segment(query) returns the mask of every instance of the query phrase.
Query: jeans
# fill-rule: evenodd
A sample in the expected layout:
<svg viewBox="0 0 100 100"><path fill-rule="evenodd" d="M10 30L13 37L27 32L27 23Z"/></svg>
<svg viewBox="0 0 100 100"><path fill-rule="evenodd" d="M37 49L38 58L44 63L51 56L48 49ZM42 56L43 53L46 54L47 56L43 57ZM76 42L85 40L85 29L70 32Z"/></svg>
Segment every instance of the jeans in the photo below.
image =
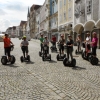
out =
<svg viewBox="0 0 100 100"><path fill-rule="evenodd" d="M67 51L67 57L69 61L69 54L71 58L72 61L73 59L73 54L72 56L73 49L72 48L68 48Z"/></svg>

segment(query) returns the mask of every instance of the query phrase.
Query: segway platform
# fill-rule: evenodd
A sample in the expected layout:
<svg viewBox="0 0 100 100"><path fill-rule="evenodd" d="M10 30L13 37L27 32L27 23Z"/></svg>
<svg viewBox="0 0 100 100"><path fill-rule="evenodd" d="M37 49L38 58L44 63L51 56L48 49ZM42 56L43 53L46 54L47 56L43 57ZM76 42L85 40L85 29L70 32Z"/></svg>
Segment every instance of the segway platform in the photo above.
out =
<svg viewBox="0 0 100 100"><path fill-rule="evenodd" d="M30 56L28 54L28 56L24 58L23 56L20 57L20 61L23 62L28 62L26 61L30 62Z"/></svg>
<svg viewBox="0 0 100 100"><path fill-rule="evenodd" d="M68 60L68 58L64 58L63 62L64 66L66 66L75 67L76 65L76 59L74 59L71 61Z"/></svg>
<svg viewBox="0 0 100 100"><path fill-rule="evenodd" d="M60 54L62 55L58 54L56 58L58 62L59 61L63 61L63 60L66 56L66 54Z"/></svg>

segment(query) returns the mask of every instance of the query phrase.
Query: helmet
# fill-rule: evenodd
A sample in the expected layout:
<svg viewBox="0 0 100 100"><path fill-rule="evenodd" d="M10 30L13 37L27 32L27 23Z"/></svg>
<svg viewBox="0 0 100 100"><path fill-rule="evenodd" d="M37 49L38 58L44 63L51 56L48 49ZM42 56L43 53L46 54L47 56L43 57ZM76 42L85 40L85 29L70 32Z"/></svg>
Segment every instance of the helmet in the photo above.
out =
<svg viewBox="0 0 100 100"><path fill-rule="evenodd" d="M23 36L23 38L26 38L26 36Z"/></svg>
<svg viewBox="0 0 100 100"><path fill-rule="evenodd" d="M45 38L47 37L46 35Z"/></svg>

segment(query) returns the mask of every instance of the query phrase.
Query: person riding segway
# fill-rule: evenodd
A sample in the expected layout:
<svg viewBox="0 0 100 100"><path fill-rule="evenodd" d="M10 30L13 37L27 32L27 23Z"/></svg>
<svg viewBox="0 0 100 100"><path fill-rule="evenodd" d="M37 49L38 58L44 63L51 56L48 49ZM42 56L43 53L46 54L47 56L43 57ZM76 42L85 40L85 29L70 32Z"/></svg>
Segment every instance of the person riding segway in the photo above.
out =
<svg viewBox="0 0 100 100"><path fill-rule="evenodd" d="M43 41L43 54L42 59L43 61L47 59L49 59L51 62L51 54L49 54L49 41L46 35L45 38Z"/></svg>
<svg viewBox="0 0 100 100"><path fill-rule="evenodd" d="M23 56L20 57L21 62L26 61L30 61L30 56L28 54L28 47L29 43L26 39L26 36L23 36L23 40L20 45L21 47L22 53L23 51Z"/></svg>
<svg viewBox="0 0 100 100"><path fill-rule="evenodd" d="M43 34L41 34L40 43L41 51L39 51L39 56L41 57L43 53L43 40L44 42Z"/></svg>
<svg viewBox="0 0 100 100"><path fill-rule="evenodd" d="M88 60L89 60L89 56L91 55L91 44L90 46L91 40L90 33L87 33L87 35L86 40L82 43L83 47L84 49L85 47L85 50L82 54L82 58Z"/></svg>
<svg viewBox="0 0 100 100"><path fill-rule="evenodd" d="M77 49L75 50L75 54L82 54L83 50L81 50L81 40L82 42L81 37L79 33L78 36L76 39L77 45Z"/></svg>
<svg viewBox="0 0 100 100"><path fill-rule="evenodd" d="M52 39L51 40L52 46L50 47L51 51L51 52L56 51L57 53L56 43L56 39L55 35L52 35Z"/></svg>
<svg viewBox="0 0 100 100"><path fill-rule="evenodd" d="M89 60L92 65L97 65L98 63L98 58L96 56L98 55L96 53L98 40L97 35L97 33L95 32L93 32L93 36L91 44L92 46L92 54L93 55L89 56Z"/></svg>
<svg viewBox="0 0 100 100"><path fill-rule="evenodd" d="M61 37L58 42L59 55L58 53L56 59L57 57L57 61L62 60L66 57L66 54L64 54L64 46L65 40L63 35L61 35Z"/></svg>
<svg viewBox="0 0 100 100"><path fill-rule="evenodd" d="M2 55L1 62L3 65L6 65L8 61L9 62L12 64L14 64L16 60L14 56L9 53L14 49L14 45L11 41L11 40L8 35L9 34L5 34L5 36L3 40L4 42L4 51L5 55L3 57Z"/></svg>
<svg viewBox="0 0 100 100"><path fill-rule="evenodd" d="M76 63L76 61L73 57L72 52L73 54L73 43L74 43L72 39L72 36L70 35L68 35L68 39L65 46L64 47L65 50L67 54L67 56L68 57L64 58L63 62L64 66L70 66L75 67ZM69 54L71 58L71 62L69 59Z"/></svg>

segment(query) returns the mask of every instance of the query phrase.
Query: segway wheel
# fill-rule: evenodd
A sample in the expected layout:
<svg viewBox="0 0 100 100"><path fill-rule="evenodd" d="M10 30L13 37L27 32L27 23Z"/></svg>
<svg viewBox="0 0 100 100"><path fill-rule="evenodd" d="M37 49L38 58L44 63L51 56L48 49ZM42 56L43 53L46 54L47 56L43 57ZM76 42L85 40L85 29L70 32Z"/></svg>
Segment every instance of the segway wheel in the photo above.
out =
<svg viewBox="0 0 100 100"><path fill-rule="evenodd" d="M77 55L77 50L75 50L75 54Z"/></svg>
<svg viewBox="0 0 100 100"><path fill-rule="evenodd" d="M8 57L4 56L1 58L1 63L4 65L8 64L7 63L7 58Z"/></svg>
<svg viewBox="0 0 100 100"><path fill-rule="evenodd" d="M98 65L98 58L94 57L90 60L90 63L93 65Z"/></svg>
<svg viewBox="0 0 100 100"><path fill-rule="evenodd" d="M30 56L28 54L27 59L30 63Z"/></svg>
<svg viewBox="0 0 100 100"><path fill-rule="evenodd" d="M64 66L68 66L68 59L66 58L64 58L63 63Z"/></svg>
<svg viewBox="0 0 100 100"><path fill-rule="evenodd" d="M11 64L14 64L16 60L14 56L11 56Z"/></svg>
<svg viewBox="0 0 100 100"><path fill-rule="evenodd" d="M39 52L39 56L41 57L41 52Z"/></svg>
<svg viewBox="0 0 100 100"><path fill-rule="evenodd" d="M44 56L42 56L42 60L44 61Z"/></svg>
<svg viewBox="0 0 100 100"><path fill-rule="evenodd" d="M20 59L21 62L25 61L24 60L23 56L21 56Z"/></svg>
<svg viewBox="0 0 100 100"><path fill-rule="evenodd" d="M85 52L82 53L82 58L85 59Z"/></svg>
<svg viewBox="0 0 100 100"><path fill-rule="evenodd" d="M72 67L75 67L76 65L76 59L73 59L71 63Z"/></svg>
<svg viewBox="0 0 100 100"><path fill-rule="evenodd" d="M51 53L49 56L50 62L51 60Z"/></svg>
<svg viewBox="0 0 100 100"><path fill-rule="evenodd" d="M57 61L59 61L59 53L56 58L57 58Z"/></svg>

